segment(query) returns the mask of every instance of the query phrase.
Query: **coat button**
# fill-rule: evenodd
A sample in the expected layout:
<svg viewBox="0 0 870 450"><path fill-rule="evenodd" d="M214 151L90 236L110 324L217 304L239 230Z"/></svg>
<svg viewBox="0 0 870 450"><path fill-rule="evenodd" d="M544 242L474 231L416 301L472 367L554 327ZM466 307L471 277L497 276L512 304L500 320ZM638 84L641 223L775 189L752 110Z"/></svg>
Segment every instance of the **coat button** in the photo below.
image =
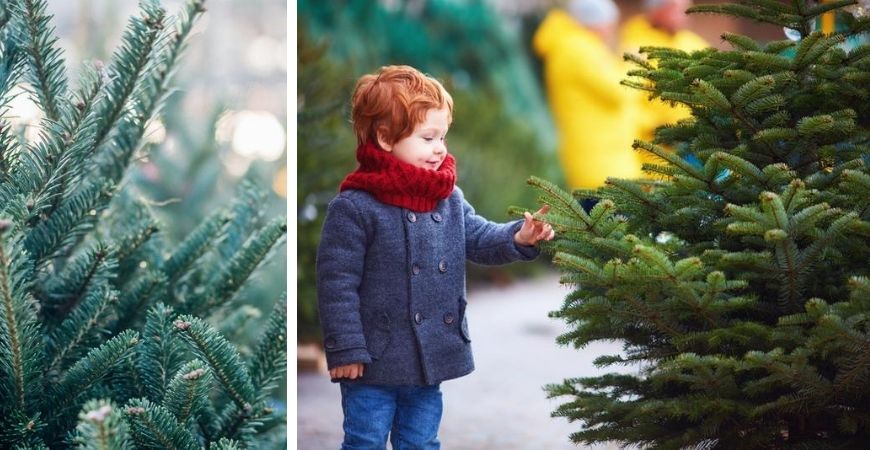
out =
<svg viewBox="0 0 870 450"><path fill-rule="evenodd" d="M415 213L411 212L410 211L407 215L408 220L413 223L414 222L416 222L417 218Z"/></svg>
<svg viewBox="0 0 870 450"><path fill-rule="evenodd" d="M447 271L447 264L445 260L441 260L438 265L438 270L442 273L446 273Z"/></svg>
<svg viewBox="0 0 870 450"><path fill-rule="evenodd" d="M441 222L442 220L442 216L438 213L433 213L432 215L432 219L436 222Z"/></svg>
<svg viewBox="0 0 870 450"><path fill-rule="evenodd" d="M454 315L451 313L446 313L444 317L444 323L448 325L453 323L455 319Z"/></svg>
<svg viewBox="0 0 870 450"><path fill-rule="evenodd" d="M423 318L422 314L418 312L418 313L415 314L414 319L417 324L421 324L423 320Z"/></svg>
<svg viewBox="0 0 870 450"><path fill-rule="evenodd" d="M415 264L415 265L412 266L412 272L414 275L418 275L420 273L420 269L421 270L419 266Z"/></svg>
<svg viewBox="0 0 870 450"><path fill-rule="evenodd" d="M331 349L335 348L335 340L332 338L328 338L325 342L324 344L326 349Z"/></svg>

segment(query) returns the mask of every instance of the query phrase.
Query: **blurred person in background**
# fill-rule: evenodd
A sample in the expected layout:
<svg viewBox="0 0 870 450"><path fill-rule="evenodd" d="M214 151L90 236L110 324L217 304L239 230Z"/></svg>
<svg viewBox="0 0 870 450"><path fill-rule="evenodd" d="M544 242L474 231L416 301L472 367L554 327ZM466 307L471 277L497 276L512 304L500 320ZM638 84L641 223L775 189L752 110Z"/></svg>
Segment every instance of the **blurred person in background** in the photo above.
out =
<svg viewBox="0 0 870 450"><path fill-rule="evenodd" d="M634 178L641 176L639 159L631 146L636 133L636 104L633 91L619 84L627 68L611 48L614 44L618 27L619 11L612 0L570 0L564 8L557 8L549 12L533 36L533 50L543 61L543 76L549 103L559 136L559 157L570 189L591 189L602 185L607 177Z"/></svg>
<svg viewBox="0 0 870 450"><path fill-rule="evenodd" d="M622 26L619 34L621 53L639 53L639 49L644 46L667 47L689 52L706 48L710 45L702 38L686 28L688 24L688 16L685 12L692 4L692 0L644 0L644 12L629 19ZM650 101L646 92L636 90L636 100L639 104L640 134L636 137L649 141L653 140L655 128L668 123L674 123L691 115L689 109L683 105L671 105L659 99Z"/></svg>

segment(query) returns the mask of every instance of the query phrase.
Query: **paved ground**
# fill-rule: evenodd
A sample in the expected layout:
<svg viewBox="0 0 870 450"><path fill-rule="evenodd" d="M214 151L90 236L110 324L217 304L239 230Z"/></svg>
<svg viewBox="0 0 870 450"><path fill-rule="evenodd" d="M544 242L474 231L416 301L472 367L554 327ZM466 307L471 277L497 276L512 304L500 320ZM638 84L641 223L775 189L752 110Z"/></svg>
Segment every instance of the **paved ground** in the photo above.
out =
<svg viewBox="0 0 870 450"><path fill-rule="evenodd" d="M547 317L548 312L559 308L569 290L559 285L555 274L533 280L515 283L505 288L470 288L467 312L476 368L471 375L443 383L444 413L440 434L443 450L509 450L616 449L617 445L601 445L593 447L578 447L570 442L568 436L580 426L563 418L551 418L550 414L560 403L559 399L548 400L542 388L546 384L560 382L563 378L592 375L604 372L593 366L592 362L598 355L618 353L622 347L618 344L606 343L592 345L580 351L557 346L554 339L567 328L564 323ZM339 387L330 383L327 375L316 373L299 373L298 378L297 443L300 450L339 449L341 440L341 415Z"/></svg>

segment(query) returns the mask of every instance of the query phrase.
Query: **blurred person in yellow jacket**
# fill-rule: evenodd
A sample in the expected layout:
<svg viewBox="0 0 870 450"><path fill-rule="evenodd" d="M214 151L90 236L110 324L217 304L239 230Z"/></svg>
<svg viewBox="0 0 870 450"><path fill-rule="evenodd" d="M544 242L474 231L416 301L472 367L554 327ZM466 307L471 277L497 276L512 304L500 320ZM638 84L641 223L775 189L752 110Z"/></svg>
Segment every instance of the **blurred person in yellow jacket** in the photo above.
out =
<svg viewBox="0 0 870 450"><path fill-rule="evenodd" d="M619 13L615 4L610 0L570 0L564 9L558 8L549 12L533 35L533 49L543 62L543 75L549 103L559 136L559 158L571 189L599 187L609 177L636 178L641 176L640 160L631 146L636 130L634 92L619 83L625 77L626 67L608 45L615 42Z"/></svg>
<svg viewBox="0 0 870 450"><path fill-rule="evenodd" d="M710 45L702 38L686 28L688 24L688 17L685 12L692 4L692 0L644 0L644 13L635 16L626 21L621 28L619 33L621 53L638 53L641 47L648 46L673 48L689 52L706 48ZM636 91L637 100L641 113L639 117L640 133L638 137L645 140L652 141L656 127L669 123L674 123L691 115L689 109L683 105L672 105L659 99L650 101L646 91Z"/></svg>

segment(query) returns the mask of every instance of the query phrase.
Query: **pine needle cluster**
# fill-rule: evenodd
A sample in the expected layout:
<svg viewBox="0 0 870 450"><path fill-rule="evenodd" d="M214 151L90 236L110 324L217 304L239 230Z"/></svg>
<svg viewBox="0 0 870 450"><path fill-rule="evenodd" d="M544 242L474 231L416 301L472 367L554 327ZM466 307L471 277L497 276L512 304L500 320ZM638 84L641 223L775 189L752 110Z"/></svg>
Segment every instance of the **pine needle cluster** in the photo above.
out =
<svg viewBox="0 0 870 450"><path fill-rule="evenodd" d="M732 50L707 49L690 53L667 48L643 48L640 55L628 55L637 66L625 84L649 91L651 97L689 106L693 117L658 129L654 142L635 142L635 149L657 158L659 162L645 165L646 180L609 179L602 189L569 193L544 180L531 178L558 236L549 249L563 272L562 282L577 287L552 316L566 321L571 329L557 341L579 348L598 340L624 341L624 352L596 359L599 367L627 366L627 372L567 380L547 388L551 396L568 400L553 414L581 422L583 428L570 437L580 443L614 441L646 448L864 448L870 440L870 234L870 130L870 45L843 45L857 36L867 36L870 20L842 9L855 1L749 1L692 7L689 12L729 14L799 31L801 39L759 43L749 37L728 33L722 36ZM843 31L828 35L812 30L811 23L828 11L835 11ZM588 212L577 200L599 199Z"/></svg>
<svg viewBox="0 0 870 450"><path fill-rule="evenodd" d="M239 291L286 236L286 221L282 218L263 224L259 206L262 195L256 186L243 183L232 203L214 212L181 243L167 242L147 200L136 193L125 178L143 151L142 138L148 123L159 115L195 20L205 12L204 0L188 0L177 15L170 15L154 0L141 0L138 15L130 18L110 64L84 63L77 84L70 83L44 0L11 0L0 2L0 448L30 449L63 448L133 449L138 448L258 448L264 435L280 426L284 418L269 400L286 367L286 298L278 299L255 349L240 348L221 333L223 321L233 320ZM35 139L11 121L10 103L20 85L42 112Z"/></svg>

